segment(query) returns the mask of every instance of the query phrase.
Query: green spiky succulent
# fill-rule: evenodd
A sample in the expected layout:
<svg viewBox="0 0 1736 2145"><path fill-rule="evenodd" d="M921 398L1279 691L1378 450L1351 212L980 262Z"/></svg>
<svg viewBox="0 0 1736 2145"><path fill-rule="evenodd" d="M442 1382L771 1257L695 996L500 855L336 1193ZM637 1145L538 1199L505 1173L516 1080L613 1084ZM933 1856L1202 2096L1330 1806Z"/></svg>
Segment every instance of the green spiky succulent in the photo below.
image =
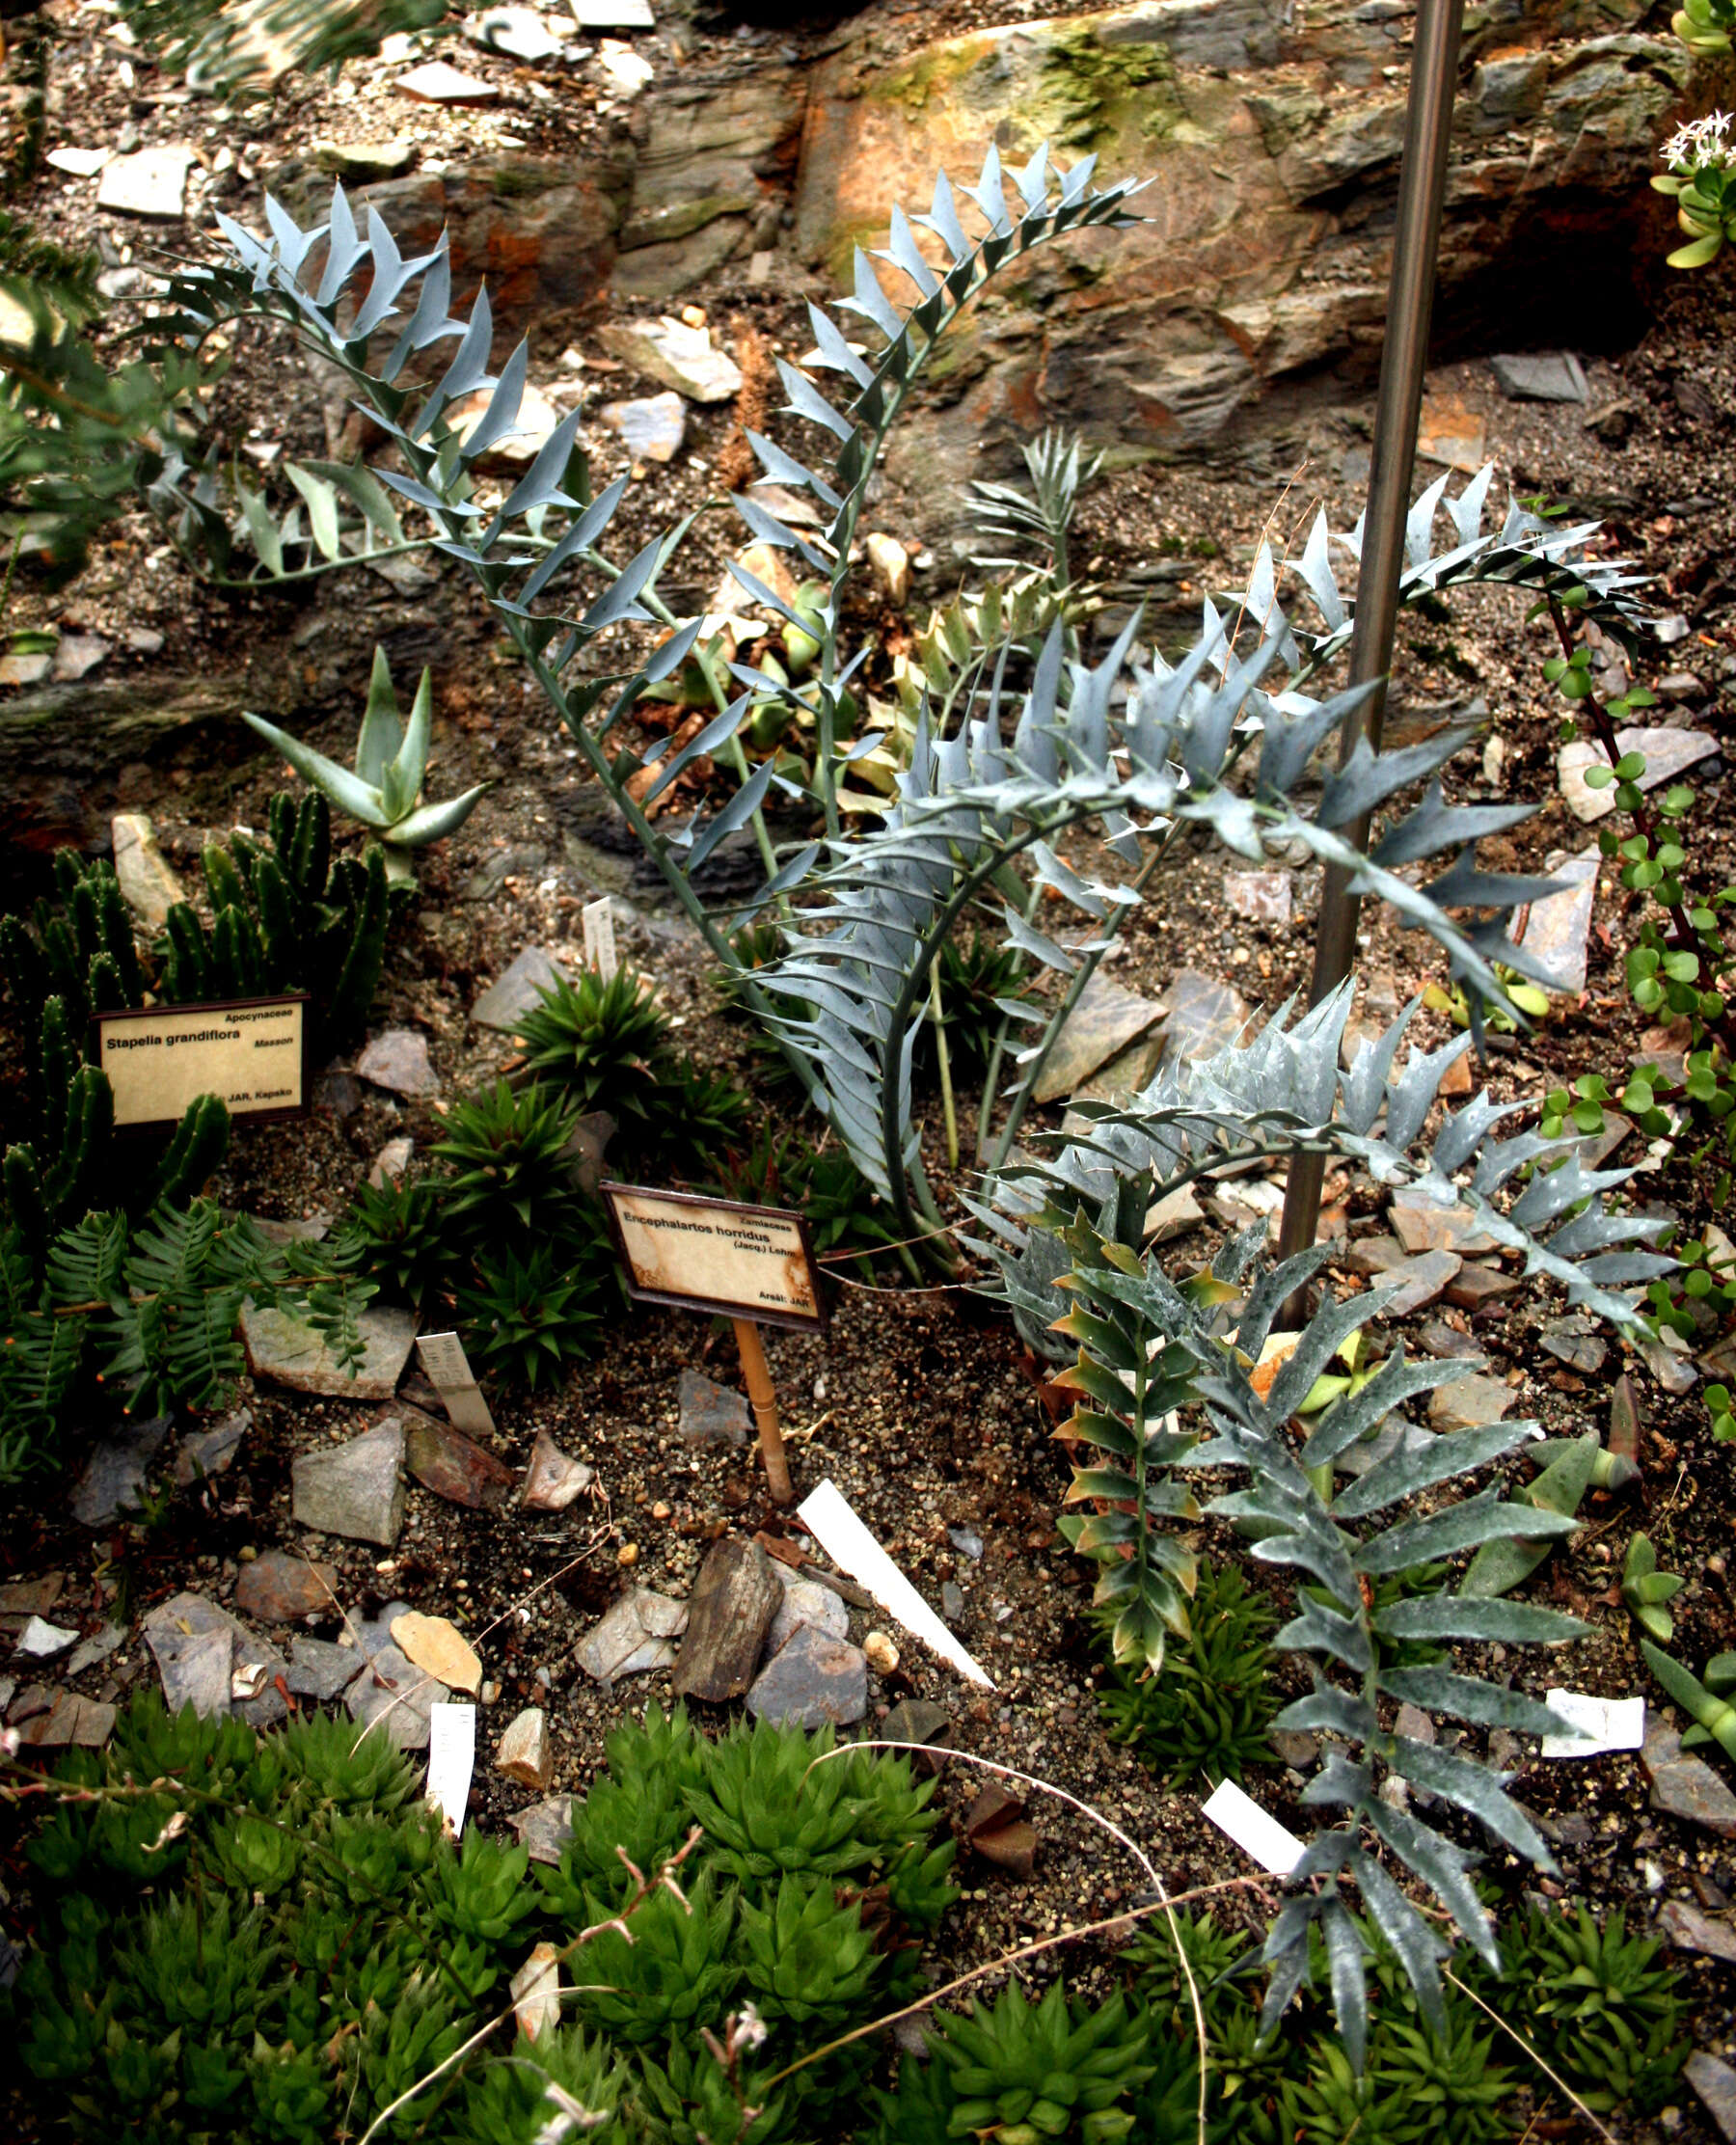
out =
<svg viewBox="0 0 1736 2145"><path fill-rule="evenodd" d="M1627 1934L1624 1910L1610 1911L1601 1927L1584 1906L1573 1916L1544 1915L1533 1907L1524 1928L1522 1952L1511 1976L1524 2011L1543 2041L1545 2051L1597 2113L1627 2105L1641 2113L1654 2112L1669 2097L1692 2047L1682 2031L1688 2010L1678 1973L1660 1962L1661 1939Z"/></svg>
<svg viewBox="0 0 1736 2145"><path fill-rule="evenodd" d="M489 1090L456 1103L447 1117L444 1136L431 1150L434 1158L449 1167L450 1174L439 1197L446 1219L475 1241L525 1247L579 1226L579 1210L584 1203L574 1181L571 1147L578 1110L562 1098L537 1086L514 1090L502 1077Z"/></svg>
<svg viewBox="0 0 1736 2145"><path fill-rule="evenodd" d="M398 1177L376 1185L362 1184L327 1242L334 1265L366 1274L418 1307L447 1284L462 1255L442 1207L438 1181Z"/></svg>
<svg viewBox="0 0 1736 2145"><path fill-rule="evenodd" d="M242 716L328 803L380 835L388 879L398 883L414 882L414 852L458 830L490 787L482 783L438 804L419 805L432 735L431 673L423 669L406 724L401 716L386 652L376 644L368 692L356 748L354 771L349 771L255 713Z"/></svg>
<svg viewBox="0 0 1736 2145"><path fill-rule="evenodd" d="M987 1066L1006 1016L1001 1000L1025 1001L1031 996L1025 961L1016 952L974 929L968 940L950 939L940 949L938 994L954 1076L979 1075Z"/></svg>
<svg viewBox="0 0 1736 2145"><path fill-rule="evenodd" d="M1199 1776L1241 1781L1246 1766L1277 1762L1265 1735L1279 1705L1270 1678L1274 1660L1266 1641L1278 1618L1265 1600L1250 1589L1236 1568L1201 1563L1186 1640L1170 1644L1160 1670L1141 1673L1114 1666L1099 1698L1111 1740L1130 1745L1175 1788Z"/></svg>
<svg viewBox="0 0 1736 2145"><path fill-rule="evenodd" d="M607 982L594 969L582 971L576 982L560 977L541 993L540 1002L523 1017L517 1035L532 1075L564 1094L580 1112L607 1110L623 1126L648 1115L653 1068L665 1046L670 1024L638 972L625 964Z"/></svg>
<svg viewBox="0 0 1736 2145"><path fill-rule="evenodd" d="M608 1281L593 1263L572 1268L566 1252L545 1245L522 1255L509 1248L476 1259L476 1280L459 1290L458 1314L473 1365L478 1371L493 1371L533 1391L589 1355L608 1298Z"/></svg>

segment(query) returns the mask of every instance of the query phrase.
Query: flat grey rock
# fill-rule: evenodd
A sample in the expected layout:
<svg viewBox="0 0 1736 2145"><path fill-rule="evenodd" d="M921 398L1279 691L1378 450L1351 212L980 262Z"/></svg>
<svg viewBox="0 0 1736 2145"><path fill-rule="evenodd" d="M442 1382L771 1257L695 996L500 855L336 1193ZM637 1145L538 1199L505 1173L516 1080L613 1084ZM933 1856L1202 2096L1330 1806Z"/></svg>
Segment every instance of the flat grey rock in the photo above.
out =
<svg viewBox="0 0 1736 2145"><path fill-rule="evenodd" d="M335 1606L337 1574L333 1565L316 1563L285 1551L272 1548L241 1565L233 1597L239 1614L271 1622L286 1622L328 1612Z"/></svg>
<svg viewBox="0 0 1736 2145"><path fill-rule="evenodd" d="M745 1535L730 1535L713 1544L701 1565L689 1606L689 1624L673 1670L672 1687L677 1695L717 1702L743 1696L752 1679L773 1616L783 1594L766 1552Z"/></svg>
<svg viewBox="0 0 1736 2145"><path fill-rule="evenodd" d="M112 158L102 171L97 199L97 208L157 220L175 220L183 216L188 177L196 159L193 149L184 144L162 144Z"/></svg>
<svg viewBox="0 0 1736 2145"><path fill-rule="evenodd" d="M746 1695L747 1709L755 1718L811 1730L827 1724L846 1726L861 1719L867 1708L867 1664L861 1650L804 1624L797 1630L755 1681Z"/></svg>
<svg viewBox="0 0 1736 2145"><path fill-rule="evenodd" d="M525 948L496 982L475 1002L471 1017L475 1023L502 1032L514 1033L526 1014L536 1007L544 996L565 974L549 952L538 945Z"/></svg>
<svg viewBox="0 0 1736 2145"><path fill-rule="evenodd" d="M634 456L665 465L678 453L686 438L686 406L681 396L671 390L655 396L615 401L603 405L598 414L602 421L615 431ZM744 590L742 598L744 608L751 602Z"/></svg>
<svg viewBox="0 0 1736 2145"><path fill-rule="evenodd" d="M692 1447L746 1446L754 1435L754 1425L745 1398L739 1393L691 1370L683 1370L678 1382L679 1434L686 1443Z"/></svg>
<svg viewBox="0 0 1736 2145"><path fill-rule="evenodd" d="M1592 1321L1584 1314L1571 1314L1546 1321L1540 1330L1539 1343L1545 1351L1573 1370L1591 1374L1601 1368L1608 1355L1608 1344L1598 1333Z"/></svg>
<svg viewBox="0 0 1736 2145"><path fill-rule="evenodd" d="M430 1059L427 1038L419 1031L396 1027L371 1037L357 1062L356 1072L364 1080L376 1087L411 1099L430 1098L439 1092L439 1081Z"/></svg>
<svg viewBox="0 0 1736 2145"><path fill-rule="evenodd" d="M1518 944L1544 968L1546 987L1564 992L1581 993L1587 987L1589 932L1594 913L1600 853L1594 848L1549 869L1549 877L1567 882L1562 891L1532 904Z"/></svg>
<svg viewBox="0 0 1736 2145"><path fill-rule="evenodd" d="M1459 1359L1481 1362L1486 1352L1476 1340L1441 1318L1432 1318L1423 1322L1415 1336L1419 1348L1437 1359Z"/></svg>
<svg viewBox="0 0 1736 2145"><path fill-rule="evenodd" d="M518 1811L507 1813L507 1822L515 1832L520 1845L526 1848L531 1861L557 1864L572 1834L572 1798L563 1794L546 1798Z"/></svg>
<svg viewBox="0 0 1736 2145"><path fill-rule="evenodd" d="M1467 1260L1446 1289L1445 1300L1457 1308L1474 1311L1488 1302L1511 1293L1521 1286L1521 1278L1491 1264Z"/></svg>
<svg viewBox="0 0 1736 2145"><path fill-rule="evenodd" d="M1494 1252L1499 1248L1470 1208L1460 1205L1442 1206L1422 1197L1396 1192L1389 1211L1394 1231L1407 1253L1418 1254L1440 1250L1451 1251L1463 1257Z"/></svg>
<svg viewBox="0 0 1736 2145"><path fill-rule="evenodd" d="M368 1657L357 1647L346 1647L298 1632L290 1640L290 1662L285 1683L293 1695L319 1702L328 1702L340 1695L363 1670Z"/></svg>
<svg viewBox="0 0 1736 2145"><path fill-rule="evenodd" d="M287 1676L287 1665L276 1649L245 1628L233 1616L190 1590L157 1606L144 1620L144 1637L157 1662L171 1712L189 1702L206 1719L230 1710L256 1727L267 1727L285 1717L286 1706L274 1679ZM231 1701L232 1677L245 1668L262 1670L259 1689L253 1698ZM219 1704L218 1666L222 1667L221 1700Z"/></svg>
<svg viewBox="0 0 1736 2145"><path fill-rule="evenodd" d="M122 1511L139 1509L149 1466L164 1444L172 1424L167 1416L123 1423L113 1430L95 1447L70 1496L72 1515L85 1526L97 1527L112 1523Z"/></svg>
<svg viewBox="0 0 1736 2145"><path fill-rule="evenodd" d="M1380 1286L1396 1285L1399 1290L1380 1315L1391 1321L1400 1319L1437 1300L1458 1273L1463 1262L1457 1253L1438 1249L1413 1258L1402 1258L1387 1267L1379 1276Z"/></svg>
<svg viewBox="0 0 1736 2145"><path fill-rule="evenodd" d="M1502 1380L1473 1373L1455 1378L1431 1393L1428 1412L1431 1427L1443 1432L1484 1426L1503 1420L1515 1398L1512 1390Z"/></svg>
<svg viewBox="0 0 1736 2145"><path fill-rule="evenodd" d="M357 184L402 176L414 167L419 151L415 142L401 135L378 140L342 143L326 140L315 141L312 148L313 161L319 169Z"/></svg>
<svg viewBox="0 0 1736 2145"><path fill-rule="evenodd" d="M1659 1911L1657 1926L1673 1947L1736 1963L1736 1929L1726 1920L1716 1919L1686 1902L1672 1899L1666 1902Z"/></svg>
<svg viewBox="0 0 1736 2145"><path fill-rule="evenodd" d="M345 1705L353 1718L369 1729L377 1725L398 1748L406 1751L426 1749L430 1737L429 1720L433 1705L447 1701L448 1688L437 1678L415 1667L394 1645L387 1644L379 1649L345 1692Z"/></svg>
<svg viewBox="0 0 1736 2145"><path fill-rule="evenodd" d="M1651 1806L1724 1838L1736 1837L1736 1799L1718 1773L1695 1755L1681 1753L1679 1733L1660 1724L1648 1727L1641 1752L1642 1764L1651 1784Z"/></svg>
<svg viewBox="0 0 1736 2145"><path fill-rule="evenodd" d="M64 1672L70 1678L106 1660L125 1644L130 1634L124 1625L111 1624L81 1642L68 1661Z"/></svg>
<svg viewBox="0 0 1736 2145"><path fill-rule="evenodd" d="M1489 360L1499 385L1508 399L1528 399L1586 404L1588 399L1588 386L1578 358L1567 352L1495 355Z"/></svg>
<svg viewBox="0 0 1736 2145"><path fill-rule="evenodd" d="M669 316L607 323L599 332L599 339L610 353L690 400L704 403L728 401L740 391L743 376L732 359L714 346L707 327L691 328Z"/></svg>
<svg viewBox="0 0 1736 2145"><path fill-rule="evenodd" d="M395 1543L403 1523L405 1495L402 1475L406 1437L401 1421L390 1420L340 1446L299 1455L292 1463L293 1517L299 1525L389 1547Z"/></svg>
<svg viewBox="0 0 1736 2145"><path fill-rule="evenodd" d="M649 0L567 0L579 26L584 30L639 29L650 30L656 26Z"/></svg>
<svg viewBox="0 0 1736 2145"><path fill-rule="evenodd" d="M242 1334L251 1372L294 1390L356 1401L377 1401L392 1398L408 1359L418 1328L413 1311L372 1304L357 1316L365 1351L353 1376L338 1360L312 1326L284 1312L248 1303L242 1307Z"/></svg>
<svg viewBox="0 0 1736 2145"><path fill-rule="evenodd" d="M76 1628L57 1626L33 1614L16 1641L15 1655L22 1660L44 1663L56 1659L76 1644L79 1635Z"/></svg>
<svg viewBox="0 0 1736 2145"><path fill-rule="evenodd" d="M539 1432L534 1442L525 1482L523 1500L526 1507L558 1511L565 1508L588 1488L594 1478L594 1469L563 1453L545 1433Z"/></svg>
<svg viewBox="0 0 1736 2145"><path fill-rule="evenodd" d="M926 1745L936 1749L951 1744L953 1729L951 1718L944 1706L919 1698L904 1699L890 1710L880 1731L888 1742ZM908 1753L909 1761L919 1774L937 1776L944 1768L945 1758L924 1753Z"/></svg>
<svg viewBox="0 0 1736 2145"><path fill-rule="evenodd" d="M175 1478L178 1486L188 1486L203 1479L223 1473L230 1467L252 1422L251 1410L242 1407L227 1415L205 1429L185 1434L176 1453Z"/></svg>
<svg viewBox="0 0 1736 2145"><path fill-rule="evenodd" d="M1226 872L1223 882L1224 898L1232 912L1247 920L1284 929L1290 923L1292 914L1292 878L1287 871Z"/></svg>
<svg viewBox="0 0 1736 2145"><path fill-rule="evenodd" d="M783 1584L783 1598L773 1617L767 1641L767 1655L775 1655L799 1628L810 1627L840 1641L849 1637L849 1612L844 1602L829 1589L815 1582L799 1578L780 1565L775 1568Z"/></svg>
<svg viewBox="0 0 1736 2145"><path fill-rule="evenodd" d="M1124 989L1099 975L1093 977L1061 1028L1035 1089L1033 1100L1041 1104L1074 1093L1092 1074L1146 1034L1163 1018L1164 1004Z"/></svg>
<svg viewBox="0 0 1736 2145"><path fill-rule="evenodd" d="M1246 1004L1234 989L1200 971L1185 967L1175 974L1164 993L1169 1015L1165 1039L1168 1055L1189 1062L1208 1058L1237 1039L1249 1016Z"/></svg>
<svg viewBox="0 0 1736 2145"><path fill-rule="evenodd" d="M547 849L534 845L513 845L501 848L483 861L465 882L461 896L467 903L491 901L502 889L507 878L528 877L541 871L548 860Z"/></svg>
<svg viewBox="0 0 1736 2145"><path fill-rule="evenodd" d="M1693 1359L1667 1344L1662 1339L1642 1337L1635 1341L1636 1351L1653 1377L1670 1394L1680 1398L1691 1392L1698 1381L1698 1371Z"/></svg>
<svg viewBox="0 0 1736 2145"><path fill-rule="evenodd" d="M688 1606L645 1588L632 1588L622 1595L579 1643L576 1656L586 1672L607 1688L622 1677L672 1668L676 1652L672 1642L687 1629Z"/></svg>
<svg viewBox="0 0 1736 2145"><path fill-rule="evenodd" d="M1705 2051L1697 2050L1688 2058L1683 2074L1723 2138L1736 2145L1736 2072L1728 2064Z"/></svg>
<svg viewBox="0 0 1736 2145"><path fill-rule="evenodd" d="M1647 764L1637 785L1643 793L1674 780L1699 763L1717 756L1722 748L1718 739L1705 732L1666 727L1652 728L1629 727L1616 732L1621 753L1641 752ZM1562 746L1557 759L1560 790L1570 811L1582 824L1594 824L1615 809L1615 785L1594 790L1584 779L1588 767L1609 765L1602 748L1594 740L1575 739Z"/></svg>

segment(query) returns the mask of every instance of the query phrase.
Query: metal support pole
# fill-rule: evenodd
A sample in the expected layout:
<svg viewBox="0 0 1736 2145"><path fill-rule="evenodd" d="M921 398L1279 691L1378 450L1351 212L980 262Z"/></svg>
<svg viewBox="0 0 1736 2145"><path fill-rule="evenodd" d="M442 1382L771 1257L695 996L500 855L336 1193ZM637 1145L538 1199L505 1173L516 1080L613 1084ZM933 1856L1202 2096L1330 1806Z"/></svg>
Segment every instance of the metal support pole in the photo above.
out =
<svg viewBox="0 0 1736 2145"><path fill-rule="evenodd" d="M1379 681L1370 700L1344 724L1339 764L1346 762L1364 734L1377 751L1382 736L1387 673L1391 665L1427 346L1462 27L1463 0L1419 0L1387 312L1348 675L1350 685ZM1359 904L1344 871L1333 866L1325 873L1310 1000L1316 1005L1344 980L1354 961ZM1322 1155L1295 1155L1289 1167L1279 1256L1288 1257L1314 1244L1326 1161ZM1358 849L1366 847L1370 821L1366 815L1347 830Z"/></svg>

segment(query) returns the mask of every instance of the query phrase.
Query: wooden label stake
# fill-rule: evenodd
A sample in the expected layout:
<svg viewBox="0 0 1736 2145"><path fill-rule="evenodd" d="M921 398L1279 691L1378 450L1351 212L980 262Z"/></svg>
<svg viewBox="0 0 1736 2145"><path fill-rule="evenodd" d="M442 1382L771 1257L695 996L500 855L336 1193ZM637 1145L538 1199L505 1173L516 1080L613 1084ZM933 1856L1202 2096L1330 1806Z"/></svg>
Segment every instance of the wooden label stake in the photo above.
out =
<svg viewBox="0 0 1736 2145"><path fill-rule="evenodd" d="M737 1317L732 1322L746 1388L759 1432L759 1443L772 1498L778 1506L789 1506L795 1497L777 1412L775 1397L757 1326L750 1320Z"/></svg>
<svg viewBox="0 0 1736 2145"><path fill-rule="evenodd" d="M793 1503L794 1493L772 1381L758 1327L766 1323L808 1331L824 1331L826 1317L806 1222L800 1214L751 1205L607 1182L600 1189L635 1298L731 1317L772 1497L780 1507Z"/></svg>

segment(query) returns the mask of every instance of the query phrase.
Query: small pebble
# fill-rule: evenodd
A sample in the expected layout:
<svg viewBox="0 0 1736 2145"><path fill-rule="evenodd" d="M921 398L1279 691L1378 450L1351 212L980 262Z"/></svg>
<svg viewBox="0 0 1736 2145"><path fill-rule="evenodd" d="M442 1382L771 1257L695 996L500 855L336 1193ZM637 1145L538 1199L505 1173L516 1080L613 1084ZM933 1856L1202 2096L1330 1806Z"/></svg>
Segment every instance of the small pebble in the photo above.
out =
<svg viewBox="0 0 1736 2145"><path fill-rule="evenodd" d="M667 1521L671 1515L671 1507L665 1503L660 1501L652 1507L652 1517L659 1521Z"/></svg>
<svg viewBox="0 0 1736 2145"><path fill-rule="evenodd" d="M637 1561L639 1554L638 1545L630 1541L623 1544L617 1554L617 1562L623 1566L631 1566Z"/></svg>
<svg viewBox="0 0 1736 2145"><path fill-rule="evenodd" d="M898 1668L900 1657L898 1648L888 1635L876 1631L868 1634L864 1640L862 1649L867 1660L877 1672L882 1676L889 1675Z"/></svg>

